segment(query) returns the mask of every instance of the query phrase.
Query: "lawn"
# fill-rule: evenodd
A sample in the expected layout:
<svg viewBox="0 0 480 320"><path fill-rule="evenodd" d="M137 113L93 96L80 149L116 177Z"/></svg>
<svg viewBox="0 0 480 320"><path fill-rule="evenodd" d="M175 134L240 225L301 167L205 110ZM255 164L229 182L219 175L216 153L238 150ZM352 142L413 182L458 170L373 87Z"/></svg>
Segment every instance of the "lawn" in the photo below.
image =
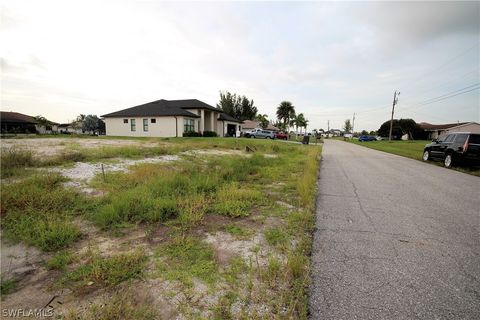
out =
<svg viewBox="0 0 480 320"><path fill-rule="evenodd" d="M19 243L36 249L41 259L36 269L20 277L12 270L2 270L2 303L4 308L15 308L26 303L33 306L61 290L62 306L56 308L57 315L69 319L137 318L240 319L306 319L308 314L307 297L310 274L309 258L314 222L314 203L321 147L264 140L215 138L135 139L102 138L87 140L77 139L36 139L32 143L25 139L17 145L9 141L9 149L2 152L2 177L1 194L3 251ZM46 157L43 145L51 151Z"/></svg>
<svg viewBox="0 0 480 320"><path fill-rule="evenodd" d="M352 143L373 149L398 155L422 161L423 152L425 145L431 142L430 140L397 141L390 141L384 140L378 141L360 142L356 139L347 139L348 142ZM480 176L480 169L464 167L455 167L452 169L459 171L478 176ZM444 162L438 161L429 161L429 163L442 166Z"/></svg>
<svg viewBox="0 0 480 320"><path fill-rule="evenodd" d="M426 144L432 142L428 140L399 141L390 141L384 140L378 141L360 142L356 139L347 139L348 142L363 146L377 150L386 152L410 158L418 160L422 160L423 150Z"/></svg>

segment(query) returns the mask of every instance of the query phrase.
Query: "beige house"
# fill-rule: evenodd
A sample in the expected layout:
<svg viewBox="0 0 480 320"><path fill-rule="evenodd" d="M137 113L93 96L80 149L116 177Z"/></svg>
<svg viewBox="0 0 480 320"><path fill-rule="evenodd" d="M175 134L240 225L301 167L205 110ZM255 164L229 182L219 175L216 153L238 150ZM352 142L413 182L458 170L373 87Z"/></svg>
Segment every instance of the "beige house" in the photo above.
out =
<svg viewBox="0 0 480 320"><path fill-rule="evenodd" d="M166 100L163 99L103 115L106 127L106 135L111 136L159 137L180 137L187 132L194 132L203 133L207 131L215 132L220 136L235 136L236 132L241 130L241 122L226 114L221 110L195 99L183 100Z"/></svg>
<svg viewBox="0 0 480 320"><path fill-rule="evenodd" d="M476 122L468 122L470 123L466 123L458 125L454 127L452 127L446 130L446 134L450 133L459 132L467 132L476 133L480 134L480 124Z"/></svg>
<svg viewBox="0 0 480 320"><path fill-rule="evenodd" d="M426 133L428 139L436 139L449 133L456 132L465 132L480 133L480 124L476 122L467 122L457 123L441 124L437 125L424 122L419 123L419 125Z"/></svg>

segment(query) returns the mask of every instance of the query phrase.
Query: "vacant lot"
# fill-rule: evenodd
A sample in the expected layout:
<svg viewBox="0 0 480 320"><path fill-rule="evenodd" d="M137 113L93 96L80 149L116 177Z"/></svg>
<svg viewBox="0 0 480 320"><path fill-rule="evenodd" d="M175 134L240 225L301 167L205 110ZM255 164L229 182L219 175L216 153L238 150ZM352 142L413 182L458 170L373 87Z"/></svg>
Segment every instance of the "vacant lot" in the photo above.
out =
<svg viewBox="0 0 480 320"><path fill-rule="evenodd" d="M56 314L68 319L172 319L205 319L306 318L311 236L314 224L313 213L320 147L259 140L210 138L146 139L104 139L49 138L45 139L15 139L2 141L2 223L2 309L41 308L50 303ZM245 152L247 144L254 152Z"/></svg>
<svg viewBox="0 0 480 320"><path fill-rule="evenodd" d="M348 142L374 149L410 158L422 161L423 152L425 145L431 142L430 140L399 141L385 141L387 140L378 141L360 142L356 139L347 139ZM475 169L463 167L456 167L453 169L460 171L471 174L475 175L480 176L480 169ZM440 165L444 164L440 161L429 161L429 163Z"/></svg>

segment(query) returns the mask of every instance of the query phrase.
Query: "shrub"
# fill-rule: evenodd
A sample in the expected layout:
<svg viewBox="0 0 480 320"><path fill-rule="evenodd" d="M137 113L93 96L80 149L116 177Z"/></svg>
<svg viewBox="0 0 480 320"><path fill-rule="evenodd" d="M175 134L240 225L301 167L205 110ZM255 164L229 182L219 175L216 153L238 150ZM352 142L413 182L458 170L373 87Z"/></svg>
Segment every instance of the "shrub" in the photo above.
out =
<svg viewBox="0 0 480 320"><path fill-rule="evenodd" d="M202 134L198 132L193 131L183 132L183 137L202 137Z"/></svg>
<svg viewBox="0 0 480 320"><path fill-rule="evenodd" d="M204 131L203 133L203 137L216 137L218 136L216 132L212 131Z"/></svg>

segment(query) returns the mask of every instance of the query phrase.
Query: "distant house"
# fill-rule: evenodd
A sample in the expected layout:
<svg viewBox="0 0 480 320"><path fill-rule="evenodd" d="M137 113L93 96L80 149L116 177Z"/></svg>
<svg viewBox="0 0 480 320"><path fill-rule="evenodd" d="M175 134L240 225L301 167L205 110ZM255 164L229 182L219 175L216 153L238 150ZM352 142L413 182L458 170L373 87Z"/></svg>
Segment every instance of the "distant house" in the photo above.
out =
<svg viewBox="0 0 480 320"><path fill-rule="evenodd" d="M480 134L480 124L476 122L469 122L461 124L450 128L445 131L445 134L456 132L467 132L476 133Z"/></svg>
<svg viewBox="0 0 480 320"><path fill-rule="evenodd" d="M236 132L241 130L241 121L238 120L224 113L222 110L195 99L181 100L166 100L159 100L140 105L103 115L106 127L106 135L111 136L161 137L180 137L186 132L195 132L202 133L206 131L211 131L215 132L220 136L235 136Z"/></svg>
<svg viewBox="0 0 480 320"><path fill-rule="evenodd" d="M74 123L64 123L58 125L58 131L59 133L68 134L82 134L84 133L82 129L77 125Z"/></svg>
<svg viewBox="0 0 480 320"><path fill-rule="evenodd" d="M38 133L43 134L48 133L57 132L58 128L57 127L58 124L50 121L48 125L39 124L35 118L31 116L16 112L10 112L0 111L0 126L2 134L10 133L15 134L27 134Z"/></svg>
<svg viewBox="0 0 480 320"><path fill-rule="evenodd" d="M468 122L457 123L439 124L437 125L424 122L422 122L418 124L422 130L424 130L426 138L429 139L437 139L440 135L444 135L448 130L464 125L469 124Z"/></svg>
<svg viewBox="0 0 480 320"><path fill-rule="evenodd" d="M243 120L242 131L243 132L244 132L257 128L261 128L261 123L260 121L246 120L244 122ZM280 131L280 129L276 127L269 123L266 129L266 130L270 130L276 132Z"/></svg>

